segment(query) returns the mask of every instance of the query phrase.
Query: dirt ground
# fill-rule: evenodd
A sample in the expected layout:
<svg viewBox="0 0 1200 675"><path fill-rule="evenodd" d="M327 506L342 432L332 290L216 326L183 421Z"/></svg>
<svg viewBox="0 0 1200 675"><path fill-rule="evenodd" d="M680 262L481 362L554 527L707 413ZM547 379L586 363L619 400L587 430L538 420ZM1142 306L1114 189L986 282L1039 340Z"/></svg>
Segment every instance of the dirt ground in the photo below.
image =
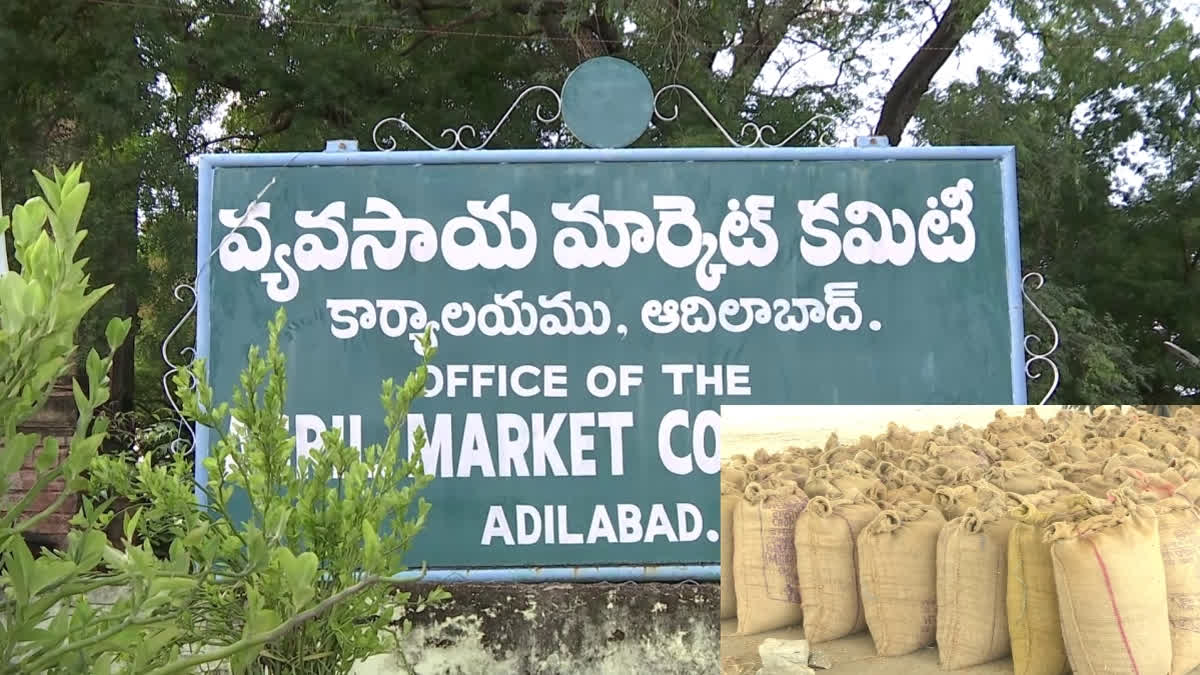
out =
<svg viewBox="0 0 1200 675"><path fill-rule="evenodd" d="M939 667L936 648L927 648L903 657L877 657L869 634L865 632L854 636L811 646L813 650L829 655L833 664L833 668L824 672L834 675L931 675L944 672ZM761 666L757 648L766 638L789 639L803 639L803 632L800 626L746 636L736 636L736 620L724 620L721 625L721 675L754 675ZM1011 659L1005 659L970 668L954 671L958 675L1010 675L1015 671Z"/></svg>
<svg viewBox="0 0 1200 675"><path fill-rule="evenodd" d="M936 647L926 648L912 654L900 657L877 657L869 633L865 632L851 637L810 646L811 650L828 654L833 664L833 669L815 672L833 675L925 675L952 672L956 675L1013 675L1014 667L1010 657L974 667L953 671L944 671L939 667ZM736 619L721 621L720 657L721 661L721 675L754 675L761 666L757 648L766 638L787 639L803 639L803 632L799 626L747 636L736 636ZM1200 668L1196 668L1187 675L1200 675Z"/></svg>

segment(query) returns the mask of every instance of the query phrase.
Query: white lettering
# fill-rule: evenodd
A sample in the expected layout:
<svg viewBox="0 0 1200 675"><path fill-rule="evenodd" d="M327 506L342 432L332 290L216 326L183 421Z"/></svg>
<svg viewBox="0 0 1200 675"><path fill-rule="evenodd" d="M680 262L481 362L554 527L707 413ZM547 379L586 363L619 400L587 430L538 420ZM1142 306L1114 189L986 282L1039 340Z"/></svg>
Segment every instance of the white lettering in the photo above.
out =
<svg viewBox="0 0 1200 675"><path fill-rule="evenodd" d="M529 451L531 437L529 427L525 420L520 415L509 413L502 413L497 415L497 445L499 457L499 475L504 477L513 476L529 476L529 469L525 455Z"/></svg>
<svg viewBox="0 0 1200 675"><path fill-rule="evenodd" d="M556 436L566 417L564 413L555 413L551 415L549 428L545 422L545 415L541 413L535 413L532 417L532 444L534 468L532 473L536 476L545 476L548 461L553 475L558 476L568 475L567 469L559 453L556 443Z"/></svg>
<svg viewBox="0 0 1200 675"><path fill-rule="evenodd" d="M708 410L699 412L691 429L692 443L692 451L685 455L677 453L671 443L672 432L677 428L688 428L692 425L687 409L676 409L668 412L661 420L658 435L658 442L660 461L667 470L678 475L686 475L692 473L694 457L695 466L707 474L714 474L720 471L720 460L718 447L720 415L718 411ZM713 438L713 449L709 453L707 440L711 431Z"/></svg>
<svg viewBox="0 0 1200 675"><path fill-rule="evenodd" d="M618 519L619 537L621 543L634 543L642 540L643 529L641 523L641 511L636 505L628 504L618 504L617 508L618 512Z"/></svg>
<svg viewBox="0 0 1200 675"><path fill-rule="evenodd" d="M327 429L319 415L305 414L297 414L296 419L296 452L297 460L302 457L308 457L313 449L322 446L321 434Z"/></svg>
<svg viewBox="0 0 1200 675"><path fill-rule="evenodd" d="M488 546L491 544L491 540L497 537L501 537L506 545L514 545L514 541L504 512L503 507L496 505L490 506L486 522L481 541L481 545Z"/></svg>
<svg viewBox="0 0 1200 675"><path fill-rule="evenodd" d="M469 478L472 474L472 470L476 467L480 467L482 477L495 477L495 471L481 414L477 413L469 413L466 417L463 434L463 445L456 477Z"/></svg>
<svg viewBox="0 0 1200 675"><path fill-rule="evenodd" d="M594 438L589 434L585 433L586 429L595 426L595 413L585 413L575 412L569 414L570 438L571 476L596 476L596 464L594 459L584 457L585 452L592 452L594 448Z"/></svg>
<svg viewBox="0 0 1200 675"><path fill-rule="evenodd" d="M691 473L693 464L691 453L681 456L674 453L671 443L671 434L674 429L680 427L687 428L689 416L686 409L675 409L668 412L661 420L658 435L658 444L660 460L665 468L672 473L679 475L686 475Z"/></svg>
<svg viewBox="0 0 1200 675"><path fill-rule="evenodd" d="M679 541L684 542L694 541L700 538L703 529L702 523L703 519L700 509L693 504L689 503L678 503L676 506L678 526L678 533ZM694 526L689 528L687 524L689 520Z"/></svg>
<svg viewBox="0 0 1200 675"><path fill-rule="evenodd" d="M558 527L558 539L560 544L580 544L584 543L584 539L583 535L577 532L570 532L568 528L567 505L557 505Z"/></svg>
<svg viewBox="0 0 1200 675"><path fill-rule="evenodd" d="M620 396L628 396L632 390L642 383L644 370L642 365L619 365Z"/></svg>
<svg viewBox="0 0 1200 675"><path fill-rule="evenodd" d="M657 503L652 505L648 526L646 526L644 542L648 543L652 543L657 536L665 536L669 542L677 542L678 539L673 529L666 511L662 504Z"/></svg>
<svg viewBox="0 0 1200 675"><path fill-rule="evenodd" d="M606 539L610 543L618 543L618 537L606 508L602 505L596 505L593 511L593 514L587 537L586 543L590 544L595 543L602 538Z"/></svg>
<svg viewBox="0 0 1200 675"><path fill-rule="evenodd" d="M533 506L521 504L516 506L517 523L518 527L517 541L519 545L537 544L541 536L542 524L539 510ZM531 524L526 526L527 521Z"/></svg>
<svg viewBox="0 0 1200 675"><path fill-rule="evenodd" d="M634 421L633 413L629 411L621 412L602 412L597 415L599 426L608 429L610 436L611 475L616 476L624 475L623 468L623 443L624 429L633 427Z"/></svg>
<svg viewBox="0 0 1200 675"><path fill-rule="evenodd" d="M598 365L589 369L586 378L586 386L589 393L598 398L605 398L612 394L617 386L617 378L614 370L610 367L603 365Z"/></svg>
<svg viewBox="0 0 1200 675"><path fill-rule="evenodd" d="M750 373L750 365L731 365L726 365L727 378L727 395L732 396L747 396L751 395Z"/></svg>

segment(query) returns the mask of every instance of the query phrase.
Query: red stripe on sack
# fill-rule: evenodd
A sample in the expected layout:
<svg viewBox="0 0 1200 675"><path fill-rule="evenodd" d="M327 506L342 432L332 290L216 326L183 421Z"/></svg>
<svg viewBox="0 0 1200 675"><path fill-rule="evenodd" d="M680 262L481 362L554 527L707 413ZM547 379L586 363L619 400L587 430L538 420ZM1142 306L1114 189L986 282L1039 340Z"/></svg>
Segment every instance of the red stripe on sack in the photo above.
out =
<svg viewBox="0 0 1200 675"><path fill-rule="evenodd" d="M1141 675L1133 654L1117 605L1115 596L1107 569L1102 557L1095 544L1091 539L1087 540L1093 551L1103 576L1106 589L1112 606L1114 618L1116 619L1118 629L1126 652L1129 658L1134 675Z"/></svg>

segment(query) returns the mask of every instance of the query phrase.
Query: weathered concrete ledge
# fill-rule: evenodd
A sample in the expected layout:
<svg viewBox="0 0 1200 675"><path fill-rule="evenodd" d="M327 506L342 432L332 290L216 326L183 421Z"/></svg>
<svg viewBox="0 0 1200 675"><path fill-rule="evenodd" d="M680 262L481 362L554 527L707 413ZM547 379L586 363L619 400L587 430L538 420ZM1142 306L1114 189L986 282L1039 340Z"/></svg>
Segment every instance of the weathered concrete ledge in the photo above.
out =
<svg viewBox="0 0 1200 675"><path fill-rule="evenodd" d="M414 627L402 651L418 675L473 675L479 673L529 675L626 675L630 673L702 675L719 673L719 585L687 583L498 584L456 584L445 587L453 598L443 606L410 615ZM357 665L355 672L361 675L380 675L405 672L395 656L387 654ZM433 586L414 584L410 590L423 594Z"/></svg>

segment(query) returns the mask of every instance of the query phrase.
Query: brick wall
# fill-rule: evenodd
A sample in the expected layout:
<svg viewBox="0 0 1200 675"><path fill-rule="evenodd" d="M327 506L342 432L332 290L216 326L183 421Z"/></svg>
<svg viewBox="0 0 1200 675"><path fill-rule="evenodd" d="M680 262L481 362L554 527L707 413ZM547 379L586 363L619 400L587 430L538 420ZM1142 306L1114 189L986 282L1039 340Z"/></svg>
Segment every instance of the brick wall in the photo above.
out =
<svg viewBox="0 0 1200 675"><path fill-rule="evenodd" d="M58 438L60 446L60 460L67 455L70 437L73 433L78 414L74 405L69 376L58 383L45 407L18 429L23 432L36 434L41 437L53 436ZM29 533L31 542L59 547L65 545L66 534L69 530L69 521L79 509L79 498L73 495L68 498L60 509L42 521ZM22 499L36 480L37 475L32 460L42 451L39 443L36 452L31 454L14 480L10 483L8 494L3 496L7 505L11 505ZM60 478L50 484L34 501L23 517L34 515L53 503L65 489L65 481Z"/></svg>

